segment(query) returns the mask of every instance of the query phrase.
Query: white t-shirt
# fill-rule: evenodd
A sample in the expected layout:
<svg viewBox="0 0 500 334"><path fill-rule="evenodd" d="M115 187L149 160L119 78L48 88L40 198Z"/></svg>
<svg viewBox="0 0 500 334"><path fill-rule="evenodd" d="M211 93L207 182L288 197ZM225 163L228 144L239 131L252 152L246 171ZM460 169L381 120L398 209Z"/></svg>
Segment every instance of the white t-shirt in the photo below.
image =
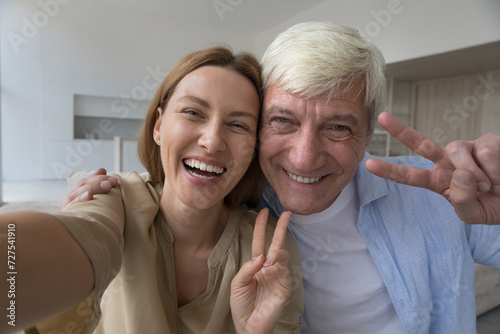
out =
<svg viewBox="0 0 500 334"><path fill-rule="evenodd" d="M359 209L358 193L352 181L341 193L336 201L326 210L316 214L304 216L292 214L289 229L295 237L300 249L304 287L304 296L305 312L301 320L303 327L301 333L305 334L340 333L379 333L388 334L405 332L394 308L385 285L364 241L357 228Z"/></svg>

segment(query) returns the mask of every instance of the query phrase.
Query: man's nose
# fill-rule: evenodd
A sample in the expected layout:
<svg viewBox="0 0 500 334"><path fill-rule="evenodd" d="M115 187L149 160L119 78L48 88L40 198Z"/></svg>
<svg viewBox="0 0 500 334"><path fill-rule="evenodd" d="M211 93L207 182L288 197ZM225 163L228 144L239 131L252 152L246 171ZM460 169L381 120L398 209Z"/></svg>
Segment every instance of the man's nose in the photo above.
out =
<svg viewBox="0 0 500 334"><path fill-rule="evenodd" d="M307 173L312 171L321 166L324 162L324 157L322 148L320 135L313 130L307 129L300 129L291 143L290 142L291 148L289 156L290 161L298 172L302 172Z"/></svg>
<svg viewBox="0 0 500 334"><path fill-rule="evenodd" d="M219 122L212 120L203 126L198 142L199 145L204 148L207 152L212 154L226 149L226 144L224 130L224 125Z"/></svg>

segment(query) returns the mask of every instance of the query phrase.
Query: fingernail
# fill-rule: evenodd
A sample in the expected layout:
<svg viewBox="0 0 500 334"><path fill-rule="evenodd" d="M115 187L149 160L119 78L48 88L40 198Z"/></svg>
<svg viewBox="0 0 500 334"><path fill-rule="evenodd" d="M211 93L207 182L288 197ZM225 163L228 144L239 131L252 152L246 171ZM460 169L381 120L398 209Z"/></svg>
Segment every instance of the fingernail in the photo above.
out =
<svg viewBox="0 0 500 334"><path fill-rule="evenodd" d="M458 187L463 188L469 188L471 184L469 178L463 175L459 174L455 174L452 179L453 181Z"/></svg>
<svg viewBox="0 0 500 334"><path fill-rule="evenodd" d="M497 186L493 186L493 191L495 194L500 195L500 185L495 185Z"/></svg>
<svg viewBox="0 0 500 334"><path fill-rule="evenodd" d="M81 195L80 198L81 201L85 201L89 200L89 194L87 190L86 192Z"/></svg>
<svg viewBox="0 0 500 334"><path fill-rule="evenodd" d="M269 258L267 258L263 265L265 267L270 266L272 262L273 261Z"/></svg>
<svg viewBox="0 0 500 334"><path fill-rule="evenodd" d="M259 262L260 259L263 255L262 254L252 259L252 262L255 263Z"/></svg>
<svg viewBox="0 0 500 334"><path fill-rule="evenodd" d="M110 190L111 188L111 183L108 181L102 181L100 184L100 186L101 190L106 191Z"/></svg>
<svg viewBox="0 0 500 334"><path fill-rule="evenodd" d="M480 182L478 185L478 191L481 192L485 192L489 191L490 187L490 185L484 182Z"/></svg>

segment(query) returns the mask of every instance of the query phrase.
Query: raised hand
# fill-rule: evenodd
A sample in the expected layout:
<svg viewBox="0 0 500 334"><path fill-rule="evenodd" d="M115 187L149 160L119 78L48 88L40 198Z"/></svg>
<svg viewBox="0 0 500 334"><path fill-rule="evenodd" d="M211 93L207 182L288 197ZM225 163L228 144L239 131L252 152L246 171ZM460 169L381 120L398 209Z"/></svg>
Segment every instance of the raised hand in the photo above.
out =
<svg viewBox="0 0 500 334"><path fill-rule="evenodd" d="M231 296L230 301L233 320L238 333L271 333L279 316L291 294L291 285L290 272L287 267L289 254L283 247L285 242L287 227L290 216L288 212L282 214L277 224L267 256L265 256L266 226L268 215L268 210L263 208L257 217L255 225L252 246L252 260L244 264L233 280L231 286Z"/></svg>
<svg viewBox="0 0 500 334"><path fill-rule="evenodd" d="M369 159L366 163L367 170L378 176L412 186L425 188L440 194L450 201L460 219L470 224L500 224L500 136L491 134L484 135L474 141L453 141L443 148L421 133L405 125L389 113L385 112L379 116L379 124L393 136L417 154L434 162L434 166L429 170L393 164L375 159Z"/></svg>
<svg viewBox="0 0 500 334"><path fill-rule="evenodd" d="M118 181L115 177L109 176L107 175L107 171L103 168L99 168L95 173L81 180L75 188L64 198L62 202L61 209L63 211L71 206L76 203L80 202L84 202L92 199L93 195L106 193L110 191L112 187L116 186Z"/></svg>

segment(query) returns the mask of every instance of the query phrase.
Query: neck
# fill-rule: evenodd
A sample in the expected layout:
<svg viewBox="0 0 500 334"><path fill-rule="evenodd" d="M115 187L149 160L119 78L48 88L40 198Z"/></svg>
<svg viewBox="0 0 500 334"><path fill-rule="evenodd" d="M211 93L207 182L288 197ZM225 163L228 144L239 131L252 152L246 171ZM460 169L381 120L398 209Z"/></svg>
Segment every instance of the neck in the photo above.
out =
<svg viewBox="0 0 500 334"><path fill-rule="evenodd" d="M222 200L210 208L201 210L189 207L177 201L173 201L165 196L162 196L160 203L160 213L174 236L176 246L187 247L197 249L209 248L212 249L218 241L225 227L229 213L229 209L226 204Z"/></svg>

